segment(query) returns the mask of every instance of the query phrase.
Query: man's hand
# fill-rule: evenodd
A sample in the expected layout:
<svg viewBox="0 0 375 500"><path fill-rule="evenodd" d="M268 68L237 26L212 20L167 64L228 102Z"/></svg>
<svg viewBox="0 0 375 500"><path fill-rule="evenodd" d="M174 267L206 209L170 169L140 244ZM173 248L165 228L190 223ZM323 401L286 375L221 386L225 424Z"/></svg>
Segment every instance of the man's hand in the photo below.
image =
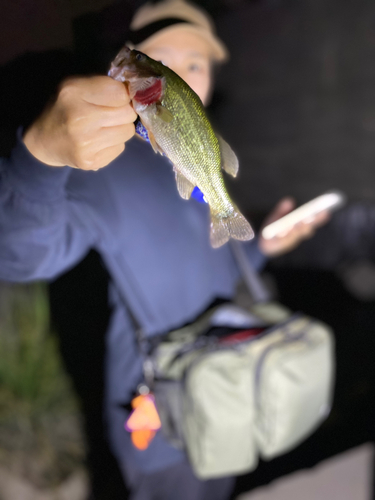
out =
<svg viewBox="0 0 375 500"><path fill-rule="evenodd" d="M29 127L24 136L24 143L32 155L42 162L52 166L62 166L66 165L85 170L97 170L107 165L119 155L125 148L124 143L134 135L134 122L137 116L130 103L129 95L123 83L114 80L106 76L96 76L87 78L72 78L65 81L61 84L56 100L44 110L40 117Z"/></svg>
<svg viewBox="0 0 375 500"><path fill-rule="evenodd" d="M292 250L296 247L304 240L313 236L317 228L326 223L330 217L329 211L325 211L314 217L311 217L302 222L297 224L290 230L281 235L268 240L262 237L260 232L259 241L259 247L264 254L270 257L277 256ZM289 198L283 198L267 218L264 223L263 227L279 219L290 212L295 208L295 203L293 199Z"/></svg>

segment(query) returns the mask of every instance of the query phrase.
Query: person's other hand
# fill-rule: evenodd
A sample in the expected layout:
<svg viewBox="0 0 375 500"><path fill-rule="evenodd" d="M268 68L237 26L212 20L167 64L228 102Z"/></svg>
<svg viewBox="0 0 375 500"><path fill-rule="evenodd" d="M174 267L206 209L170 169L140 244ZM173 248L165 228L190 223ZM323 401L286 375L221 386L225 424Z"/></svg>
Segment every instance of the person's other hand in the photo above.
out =
<svg viewBox="0 0 375 500"><path fill-rule="evenodd" d="M263 238L260 231L259 242L259 247L264 254L270 257L277 256L292 250L299 245L302 241L311 237L315 234L316 229L327 222L330 218L330 214L328 211L324 211L317 215L318 216L311 217L297 224L290 230L276 237L269 239ZM276 206L274 209L264 222L263 227L279 219L290 212L295 208L295 201L291 198L283 198Z"/></svg>
<svg viewBox="0 0 375 500"><path fill-rule="evenodd" d="M95 76L86 78L71 78L63 82L60 87L55 101L47 107L36 121L29 127L24 136L24 143L31 154L43 163L53 166L69 166L85 170L97 170L107 165L119 155L125 148L125 142L133 136L135 131L134 122L137 116L131 105L128 93L123 83L114 80L106 76Z"/></svg>

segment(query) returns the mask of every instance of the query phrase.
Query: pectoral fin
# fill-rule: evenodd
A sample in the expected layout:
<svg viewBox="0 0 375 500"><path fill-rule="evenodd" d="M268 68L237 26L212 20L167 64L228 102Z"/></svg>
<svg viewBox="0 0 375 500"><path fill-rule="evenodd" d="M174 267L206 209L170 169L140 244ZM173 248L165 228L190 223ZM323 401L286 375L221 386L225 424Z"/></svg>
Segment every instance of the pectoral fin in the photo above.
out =
<svg viewBox="0 0 375 500"><path fill-rule="evenodd" d="M226 172L234 177L237 175L239 166L238 158L237 157L227 142L221 137L217 136L218 137L221 153L222 167Z"/></svg>
<svg viewBox="0 0 375 500"><path fill-rule="evenodd" d="M162 105L161 104L157 104L156 107L156 114L159 118L168 123L172 121L173 117L172 113L165 107Z"/></svg>
<svg viewBox="0 0 375 500"><path fill-rule="evenodd" d="M190 197L193 190L195 186L182 174L174 167L175 174L176 178L177 188L180 195L183 199L188 200Z"/></svg>

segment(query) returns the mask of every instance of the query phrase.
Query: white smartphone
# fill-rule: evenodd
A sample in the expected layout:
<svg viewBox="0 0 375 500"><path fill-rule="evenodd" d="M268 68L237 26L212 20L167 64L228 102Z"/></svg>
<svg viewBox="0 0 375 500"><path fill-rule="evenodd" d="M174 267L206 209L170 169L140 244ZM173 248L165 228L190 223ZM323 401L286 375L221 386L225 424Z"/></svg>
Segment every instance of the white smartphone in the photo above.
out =
<svg viewBox="0 0 375 500"><path fill-rule="evenodd" d="M270 239L283 234L289 230L298 223L315 216L324 211L329 211L331 212L343 206L346 202L346 197L342 192L334 190L336 191L331 191L319 196L294 210L288 214L263 228L262 233L263 238Z"/></svg>

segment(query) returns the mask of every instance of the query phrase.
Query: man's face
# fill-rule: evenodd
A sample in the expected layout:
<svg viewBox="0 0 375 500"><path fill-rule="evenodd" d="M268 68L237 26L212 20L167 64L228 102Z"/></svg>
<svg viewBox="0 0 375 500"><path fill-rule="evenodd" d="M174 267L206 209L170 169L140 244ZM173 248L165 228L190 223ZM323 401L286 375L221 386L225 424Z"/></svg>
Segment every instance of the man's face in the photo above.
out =
<svg viewBox="0 0 375 500"><path fill-rule="evenodd" d="M150 57L161 62L170 68L182 78L198 95L202 99L203 104L207 104L211 88L211 52L209 44L202 38L198 35L180 30L175 30L171 33L161 34L156 40L146 44L140 49Z"/></svg>

